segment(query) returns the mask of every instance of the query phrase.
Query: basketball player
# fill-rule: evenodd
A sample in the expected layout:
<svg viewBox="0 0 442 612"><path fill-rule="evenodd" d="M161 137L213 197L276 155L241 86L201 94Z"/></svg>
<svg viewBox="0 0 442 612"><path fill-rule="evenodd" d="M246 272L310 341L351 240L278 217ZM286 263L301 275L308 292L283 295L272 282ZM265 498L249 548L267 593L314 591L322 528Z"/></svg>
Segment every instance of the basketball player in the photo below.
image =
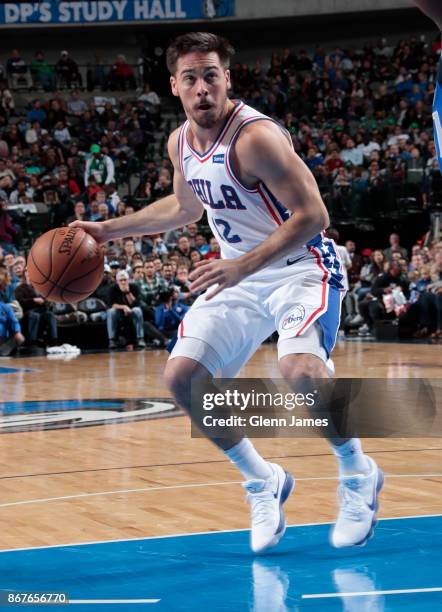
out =
<svg viewBox="0 0 442 612"><path fill-rule="evenodd" d="M339 324L343 277L333 241L322 236L329 219L313 176L293 150L289 135L281 126L242 102L229 99L230 75L228 67L233 50L227 40L209 33L189 33L177 38L168 49L167 56L172 91L181 101L188 120L169 137L169 154L174 166L174 193L132 215L97 223L75 221L72 225L86 230L101 243L129 236L164 232L198 221L206 210L211 229L220 242L222 259L198 262L191 276L193 293L208 292L199 296L180 325L179 337L166 366L165 379L177 403L189 412L189 386L195 379L210 381L215 374L233 378L265 339L275 330L279 331L278 354L280 372L289 381L327 377ZM251 546L253 551L262 552L276 545L284 534L285 520L282 506L294 488L294 477L278 465L266 461L248 440L239 434L236 440L213 440L247 480L244 485L251 508ZM365 544L375 525L379 493L383 483L383 474L372 459L363 454L359 439L331 440L340 468L340 513L331 535L331 543L337 547Z"/></svg>
<svg viewBox="0 0 442 612"><path fill-rule="evenodd" d="M433 114L434 136L437 154L439 162L439 166L442 173L442 58L439 63L437 78L433 103ZM415 4L430 18L432 19L442 33L442 4L441 0L414 0Z"/></svg>

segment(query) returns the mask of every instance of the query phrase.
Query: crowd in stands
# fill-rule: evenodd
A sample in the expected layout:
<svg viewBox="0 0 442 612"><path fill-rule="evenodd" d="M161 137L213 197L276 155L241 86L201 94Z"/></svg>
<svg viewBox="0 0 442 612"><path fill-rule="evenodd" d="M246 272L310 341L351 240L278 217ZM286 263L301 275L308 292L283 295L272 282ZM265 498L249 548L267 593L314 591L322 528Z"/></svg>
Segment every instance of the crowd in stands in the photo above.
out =
<svg viewBox="0 0 442 612"><path fill-rule="evenodd" d="M109 91L132 89L136 87L137 76L141 73L139 66L135 67L129 64L124 54L118 54L113 61L106 63L96 54L93 62L89 62L85 67L85 80L78 63L67 50L62 50L56 62L52 63L48 62L42 50L37 50L31 61L26 61L17 49L13 49L4 65L0 65L0 78L8 82L11 88L41 89L50 92L58 88L62 89L76 87L82 88L84 86L89 91L99 88L103 91Z"/></svg>
<svg viewBox="0 0 442 612"><path fill-rule="evenodd" d="M360 337L374 336L377 321L394 321L402 331L405 337L442 339L442 241L435 242L429 247L421 243L413 245L410 254L400 243L400 236L393 232L390 236L390 246L383 249L364 248L358 255L355 242L351 240L346 241L345 245L338 246L341 260L346 273L348 290L344 303L342 326L348 332L355 330ZM340 235L332 229L327 232L328 236L338 241Z"/></svg>
<svg viewBox="0 0 442 612"><path fill-rule="evenodd" d="M63 51L53 72L46 68L43 52L38 52L29 70L15 49L6 63L0 88L0 340L23 332L29 344L39 341L44 328L44 342L57 343L57 315L39 296L30 293L25 270L27 215L16 206L36 201L46 203L50 212L49 227L56 227L78 219L97 221L129 214L172 191L171 161L152 156L153 133L164 128L161 115L163 103L147 83L142 91L133 91L133 99L97 104L82 89L85 85L68 52ZM253 66L237 63L232 66L233 97L240 98L281 123L290 132L294 147L314 174L333 221L343 218L373 218L390 212L400 198L411 199L424 211L442 194L442 184L432 133L431 106L441 45L439 39L431 44L414 37L390 47L384 39L356 50L337 47L328 53L318 46L313 52L284 50L273 54L268 66L258 60ZM105 317L110 348L117 347L119 326L129 319L133 322L136 346L168 344L192 300L187 279L192 266L201 258L219 257L219 246L204 224L157 236L145 236L107 245L104 280L94 296L106 305ZM441 337L442 249L440 241L420 240L406 250L392 234L391 245L345 243L340 252L348 274L349 289L343 319L344 329L363 335L373 334L378 320L395 319L417 337ZM30 83L52 93L47 101L36 96L26 110L15 106L15 91L21 74L30 74ZM122 70L112 76L112 86L134 90L135 85L120 56ZM125 201L121 196L121 188L135 174L140 180L133 198ZM111 83L104 72L94 76L98 83ZM70 92L57 90L61 78Z"/></svg>

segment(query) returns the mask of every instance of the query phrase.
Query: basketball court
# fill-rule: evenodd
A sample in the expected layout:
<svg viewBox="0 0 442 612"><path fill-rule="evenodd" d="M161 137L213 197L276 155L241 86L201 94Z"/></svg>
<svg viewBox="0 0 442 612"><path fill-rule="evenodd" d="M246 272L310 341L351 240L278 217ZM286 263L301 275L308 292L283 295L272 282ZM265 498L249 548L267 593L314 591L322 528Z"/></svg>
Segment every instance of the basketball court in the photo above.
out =
<svg viewBox="0 0 442 612"><path fill-rule="evenodd" d="M10 592L65 593L80 610L137 610L151 608L161 610L358 610L437 610L442 604L440 565L442 534L442 446L437 438L365 439L364 448L386 472L386 485L381 498L380 521L374 538L363 548L335 550L328 543L329 525L336 515L336 466L327 444L321 439L256 439L256 445L265 457L277 461L297 477L296 490L285 505L289 528L279 547L263 557L250 553L248 538L249 515L237 471L207 440L191 438L189 422L172 404L160 377L168 354L159 351L82 355L69 361L45 358L0 360L2 450L0 517L3 526L1 544L1 595ZM437 379L442 363L440 345L340 342L334 354L337 373L342 377L421 378ZM264 344L241 372L241 377L278 377L275 348Z"/></svg>

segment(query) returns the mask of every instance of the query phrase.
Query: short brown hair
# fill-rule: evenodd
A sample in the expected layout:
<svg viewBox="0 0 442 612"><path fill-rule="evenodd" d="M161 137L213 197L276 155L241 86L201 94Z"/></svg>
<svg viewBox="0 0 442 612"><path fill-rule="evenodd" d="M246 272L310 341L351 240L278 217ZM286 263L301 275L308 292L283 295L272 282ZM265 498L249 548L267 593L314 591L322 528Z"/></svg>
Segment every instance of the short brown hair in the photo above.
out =
<svg viewBox="0 0 442 612"><path fill-rule="evenodd" d="M230 64L230 60L235 51L233 47L226 38L211 33L203 32L192 32L177 37L168 48L166 54L166 61L169 72L173 75L175 74L177 62L179 58L189 53L194 52L208 53L213 52L217 53L224 68L227 69Z"/></svg>

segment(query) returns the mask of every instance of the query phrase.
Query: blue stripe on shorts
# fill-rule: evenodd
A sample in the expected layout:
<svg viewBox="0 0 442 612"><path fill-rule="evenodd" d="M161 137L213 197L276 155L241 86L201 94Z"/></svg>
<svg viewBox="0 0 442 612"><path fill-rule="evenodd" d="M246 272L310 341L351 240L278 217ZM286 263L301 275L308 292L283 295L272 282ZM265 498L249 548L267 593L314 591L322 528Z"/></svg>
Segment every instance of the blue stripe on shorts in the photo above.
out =
<svg viewBox="0 0 442 612"><path fill-rule="evenodd" d="M436 86L433 102L433 115L434 137L439 164L442 173L442 59L439 63L439 65Z"/></svg>

